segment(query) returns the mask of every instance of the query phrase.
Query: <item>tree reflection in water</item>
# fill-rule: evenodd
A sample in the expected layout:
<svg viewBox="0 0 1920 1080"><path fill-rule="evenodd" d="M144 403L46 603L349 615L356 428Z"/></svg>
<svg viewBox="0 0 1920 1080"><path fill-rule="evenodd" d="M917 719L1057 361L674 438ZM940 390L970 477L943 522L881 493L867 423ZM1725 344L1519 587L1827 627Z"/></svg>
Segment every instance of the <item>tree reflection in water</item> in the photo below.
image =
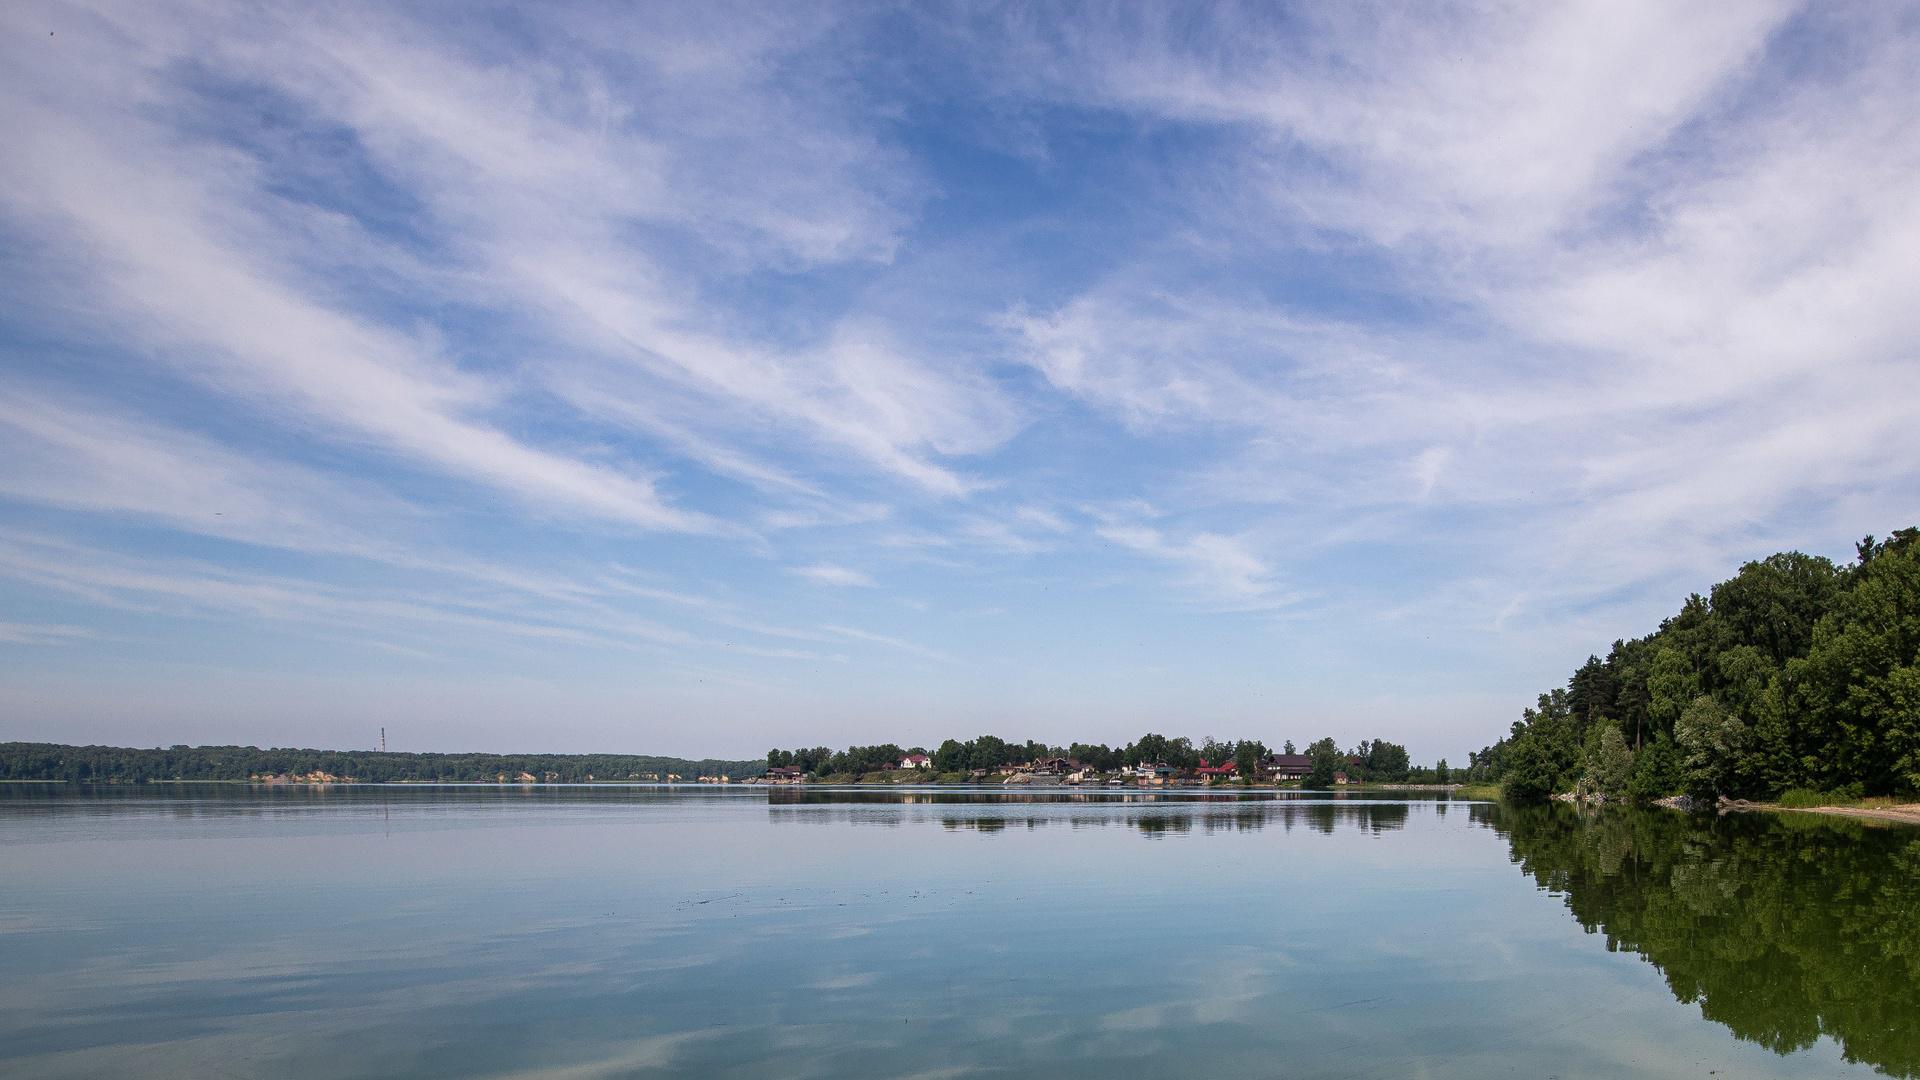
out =
<svg viewBox="0 0 1920 1080"><path fill-rule="evenodd" d="M1509 840L1513 860L1542 887L1562 897L1584 929L1605 935L1609 950L1635 952L1661 969L1673 994L1737 1035L1783 1055L1809 1047L1823 1034L1835 1038L1847 1057L1899 1077L1920 1077L1920 830L1800 815L1742 814L1713 819L1662 811L1579 812L1565 805L1526 807L1481 804L1470 811Z"/></svg>
<svg viewBox="0 0 1920 1080"><path fill-rule="evenodd" d="M766 799L774 822L844 823L895 826L926 817L931 807L945 829L997 834L1013 827L1132 828L1149 837L1193 832L1252 831L1273 827L1288 831L1302 826L1330 835L1343 826L1378 833L1405 828L1411 811L1407 801L1335 798L1316 793L1308 797L1276 797L1270 792L1251 796L1175 790L1164 792L1062 792L820 791L772 789Z"/></svg>

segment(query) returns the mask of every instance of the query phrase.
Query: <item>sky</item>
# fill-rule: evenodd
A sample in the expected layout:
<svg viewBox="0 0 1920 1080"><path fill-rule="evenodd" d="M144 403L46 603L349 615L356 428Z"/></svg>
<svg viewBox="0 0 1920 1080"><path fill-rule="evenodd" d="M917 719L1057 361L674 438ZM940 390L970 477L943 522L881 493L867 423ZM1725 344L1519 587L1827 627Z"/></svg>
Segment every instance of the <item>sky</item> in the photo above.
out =
<svg viewBox="0 0 1920 1080"><path fill-rule="evenodd" d="M1281 740L1392 738L1423 762L1491 743L1537 694L1752 559L1792 549L1850 559L1856 539L1920 521L1920 9L1901 3L1243 5L35 3L0 7L0 739L369 747L421 750L609 751L753 757L769 747L1001 737L1123 742L1145 733Z"/></svg>

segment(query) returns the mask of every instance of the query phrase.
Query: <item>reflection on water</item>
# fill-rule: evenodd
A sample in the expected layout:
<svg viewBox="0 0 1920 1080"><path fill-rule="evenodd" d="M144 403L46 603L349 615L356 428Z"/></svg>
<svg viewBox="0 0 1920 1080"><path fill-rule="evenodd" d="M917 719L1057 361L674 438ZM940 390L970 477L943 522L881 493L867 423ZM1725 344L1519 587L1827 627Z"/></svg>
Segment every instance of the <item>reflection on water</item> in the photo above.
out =
<svg viewBox="0 0 1920 1080"><path fill-rule="evenodd" d="M895 827L935 819L946 829L991 834L1013 829L1129 827L1148 837L1171 833L1261 830L1271 826L1288 832L1299 826L1331 835L1341 823L1374 833L1406 827L1410 802L1359 793L1307 793L1125 792L873 791L770 789L767 802L772 823L852 824ZM1445 797L1430 801L1444 806Z"/></svg>
<svg viewBox="0 0 1920 1080"><path fill-rule="evenodd" d="M1823 1035L1837 1040L1849 1060L1869 1063L1894 1076L1920 1077L1920 830L1806 816L1737 815L1702 820L1669 813L1579 813L1558 805L1534 808L1480 806L1474 811L1509 840L1515 862L1542 887L1563 896L1567 907L1586 930L1604 935L1608 949L1637 953L1661 969L1674 996L1739 1036L1782 1054L1809 1048Z"/></svg>
<svg viewBox="0 0 1920 1080"><path fill-rule="evenodd" d="M1700 821L1665 812L1601 814L1361 792L533 787L0 787L0 1076L516 1077L1283 1076L1290 1078L1553 1076L1772 1077L1914 1074L1920 1025L1916 833L1759 817Z"/></svg>

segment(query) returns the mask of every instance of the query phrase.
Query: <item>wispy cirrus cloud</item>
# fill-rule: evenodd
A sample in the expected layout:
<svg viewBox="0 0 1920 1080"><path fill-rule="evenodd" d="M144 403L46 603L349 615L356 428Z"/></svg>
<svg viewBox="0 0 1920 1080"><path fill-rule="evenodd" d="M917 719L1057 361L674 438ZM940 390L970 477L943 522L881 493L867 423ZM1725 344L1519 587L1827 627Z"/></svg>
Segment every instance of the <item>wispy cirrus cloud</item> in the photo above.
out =
<svg viewBox="0 0 1920 1080"><path fill-rule="evenodd" d="M873 588L877 583L865 572L844 566L830 563L817 563L793 568L791 572L795 575L816 584L837 587Z"/></svg>
<svg viewBox="0 0 1920 1080"><path fill-rule="evenodd" d="M29 623L0 620L0 642L21 645L60 645L93 636L93 632L85 627L61 624Z"/></svg>
<svg viewBox="0 0 1920 1080"><path fill-rule="evenodd" d="M1263 610L1287 606L1296 599L1275 581L1275 571L1244 538L1203 531L1176 538L1160 528L1142 525L1105 524L1095 527L1097 537L1121 547L1180 567L1180 580L1200 595L1225 608L1236 610Z"/></svg>
<svg viewBox="0 0 1920 1080"><path fill-rule="evenodd" d="M1912 492L1914 476L1886 474L1885 455L1914 424L1913 308L1888 290L1920 251L1920 232L1899 178L1920 161L1920 139L1907 108L1914 34L1879 11L1851 8L1818 14L1781 4L1689 13L1655 5L1577 5L1519 15L1479 9L1374 20L1321 13L1306 40L1265 35L1231 17L1197 27L1145 16L1019 40L1065 61L1033 68L1041 90L1071 101L1250 133L1208 166L1244 179L1247 194L1192 213L1230 212L1210 248L1182 255L1164 241L1057 308L1012 311L1003 322L1020 356L1052 384L1146 434L1201 429L1245 436L1209 467L1208 500L1289 505L1285 534L1317 515L1322 536L1367 516L1403 527L1449 514L1441 539L1472 537L1512 573L1555 579L1551 594L1591 594L1713 572L1768 544L1795 545L1780 519L1812 524L1836 507ZM1364 266L1367 285L1418 294L1427 307L1332 318L1321 300L1253 294L1244 283L1273 249L1306 229L1336 268ZM1850 63L1781 75L1799 31L1836 35ZM1509 554L1492 537L1534 517L1552 540ZM1200 282L1167 288L1169 257ZM1892 399L1861 400L1868 385L1897 389ZM1633 86L1625 100L1599 88Z"/></svg>

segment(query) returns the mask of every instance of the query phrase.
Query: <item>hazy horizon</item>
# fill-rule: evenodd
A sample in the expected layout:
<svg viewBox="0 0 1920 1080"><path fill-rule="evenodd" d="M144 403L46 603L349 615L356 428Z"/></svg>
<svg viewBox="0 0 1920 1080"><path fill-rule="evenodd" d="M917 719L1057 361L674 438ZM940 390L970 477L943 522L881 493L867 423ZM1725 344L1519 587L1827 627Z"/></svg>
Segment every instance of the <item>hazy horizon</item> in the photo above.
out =
<svg viewBox="0 0 1920 1080"><path fill-rule="evenodd" d="M0 82L0 281L0 741L370 747L384 724L393 750L632 753L748 759L776 746L1005 738L1123 743L1143 734L1403 742L1421 764L1485 746L1589 654L1639 634L1748 560L1795 549L1848 561L1859 538L1920 522L1919 16L1896 5L1594 3L1501 9L665 5L504 10L29 2L7 5Z"/></svg>

